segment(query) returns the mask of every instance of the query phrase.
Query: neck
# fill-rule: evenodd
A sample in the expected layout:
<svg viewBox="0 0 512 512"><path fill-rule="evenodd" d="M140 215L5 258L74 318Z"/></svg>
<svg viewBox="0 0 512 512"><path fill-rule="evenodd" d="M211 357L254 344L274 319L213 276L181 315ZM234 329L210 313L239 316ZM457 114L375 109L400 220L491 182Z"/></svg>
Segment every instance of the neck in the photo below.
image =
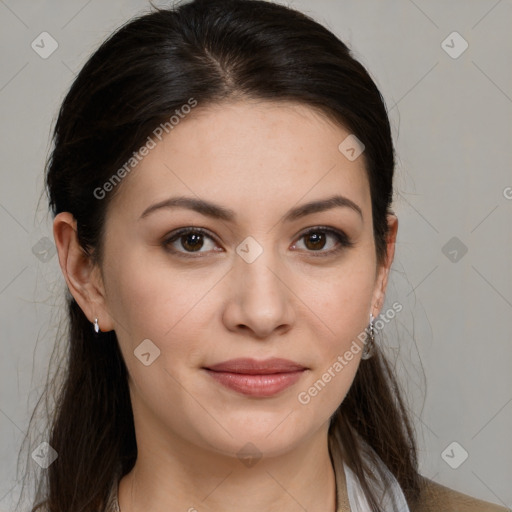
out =
<svg viewBox="0 0 512 512"><path fill-rule="evenodd" d="M343 483L338 510L344 510L346 501L343 468L333 468L329 453L327 435L327 425L320 431L292 450L279 456L260 459L251 463L183 443L168 443L165 448L155 443L141 443L137 439L138 455L134 468L120 480L118 498L121 512L172 512L176 511L201 512L215 511L232 512L243 510L247 512L289 512L302 509L311 512L336 512L336 478ZM143 439L152 439L149 435Z"/></svg>

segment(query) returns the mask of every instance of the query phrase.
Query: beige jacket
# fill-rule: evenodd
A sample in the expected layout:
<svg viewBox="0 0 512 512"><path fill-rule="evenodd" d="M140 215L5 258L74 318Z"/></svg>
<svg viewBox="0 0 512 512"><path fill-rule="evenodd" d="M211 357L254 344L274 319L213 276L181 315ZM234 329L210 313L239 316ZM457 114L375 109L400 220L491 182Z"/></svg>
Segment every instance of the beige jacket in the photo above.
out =
<svg viewBox="0 0 512 512"><path fill-rule="evenodd" d="M451 512L512 512L511 509L484 501L472 497L441 485L425 478L423 479L425 485L424 496L421 506L410 512L438 512L442 511Z"/></svg>

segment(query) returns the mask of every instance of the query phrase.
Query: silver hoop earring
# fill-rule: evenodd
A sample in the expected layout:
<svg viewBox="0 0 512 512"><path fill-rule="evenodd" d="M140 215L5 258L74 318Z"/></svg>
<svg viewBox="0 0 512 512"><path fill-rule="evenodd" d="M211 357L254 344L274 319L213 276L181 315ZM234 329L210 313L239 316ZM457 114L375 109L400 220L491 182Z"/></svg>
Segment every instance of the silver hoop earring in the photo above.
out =
<svg viewBox="0 0 512 512"><path fill-rule="evenodd" d="M94 323L94 331L97 335L99 333L100 329L99 327L98 320L99 319L95 318Z"/></svg>
<svg viewBox="0 0 512 512"><path fill-rule="evenodd" d="M373 315L370 312L370 323L367 329L367 335L365 344L362 353L361 359L367 360L373 356L374 352L375 335L374 334L374 327L373 323L374 319Z"/></svg>

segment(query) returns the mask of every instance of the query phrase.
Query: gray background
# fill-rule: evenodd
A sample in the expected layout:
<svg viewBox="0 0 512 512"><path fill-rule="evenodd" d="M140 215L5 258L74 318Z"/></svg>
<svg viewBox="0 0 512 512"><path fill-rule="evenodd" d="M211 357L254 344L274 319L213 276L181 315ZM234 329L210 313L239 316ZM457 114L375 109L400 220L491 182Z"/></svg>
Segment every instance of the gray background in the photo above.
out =
<svg viewBox="0 0 512 512"><path fill-rule="evenodd" d="M398 156L395 209L400 221L396 255L385 310L396 300L405 307L379 334L379 341L388 351L407 390L418 435L421 473L445 485L477 497L512 507L512 352L510 319L512 311L512 132L512 0L411 1L296 0L290 4L326 25L348 44L374 77L388 105ZM2 153L0 200L1 257L0 262L0 311L2 356L0 362L0 512L9 511L16 492L16 457L33 406L42 389L62 304L63 279L58 266L45 199L41 199L43 168L50 146L50 133L59 106L74 77L92 51L111 31L134 15L150 8L144 0L90 0L56 1L0 0L1 40L0 102L2 114L0 141ZM59 43L56 51L44 60L30 45L45 30ZM463 41L448 35L456 30L470 46L459 56ZM460 464L464 450L469 458Z"/></svg>

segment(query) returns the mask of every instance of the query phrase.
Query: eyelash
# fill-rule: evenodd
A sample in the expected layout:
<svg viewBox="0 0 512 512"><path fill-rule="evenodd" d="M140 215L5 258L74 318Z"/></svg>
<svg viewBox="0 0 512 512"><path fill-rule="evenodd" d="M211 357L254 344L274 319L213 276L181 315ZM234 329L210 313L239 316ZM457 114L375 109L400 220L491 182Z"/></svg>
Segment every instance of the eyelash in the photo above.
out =
<svg viewBox="0 0 512 512"><path fill-rule="evenodd" d="M337 248L326 251L306 251L314 257L322 257L333 256L343 249L352 247L354 244L344 232L324 226L316 226L301 234L298 240L300 240L312 233L318 233L320 232L330 234L337 240L338 244ZM195 253L178 251L171 247L172 243L180 239L183 235L192 234L203 235L215 241L215 238L213 237L203 228L187 227L174 232L163 241L163 245L166 250L181 257L190 258L204 257L199 255L204 253L199 252Z"/></svg>

